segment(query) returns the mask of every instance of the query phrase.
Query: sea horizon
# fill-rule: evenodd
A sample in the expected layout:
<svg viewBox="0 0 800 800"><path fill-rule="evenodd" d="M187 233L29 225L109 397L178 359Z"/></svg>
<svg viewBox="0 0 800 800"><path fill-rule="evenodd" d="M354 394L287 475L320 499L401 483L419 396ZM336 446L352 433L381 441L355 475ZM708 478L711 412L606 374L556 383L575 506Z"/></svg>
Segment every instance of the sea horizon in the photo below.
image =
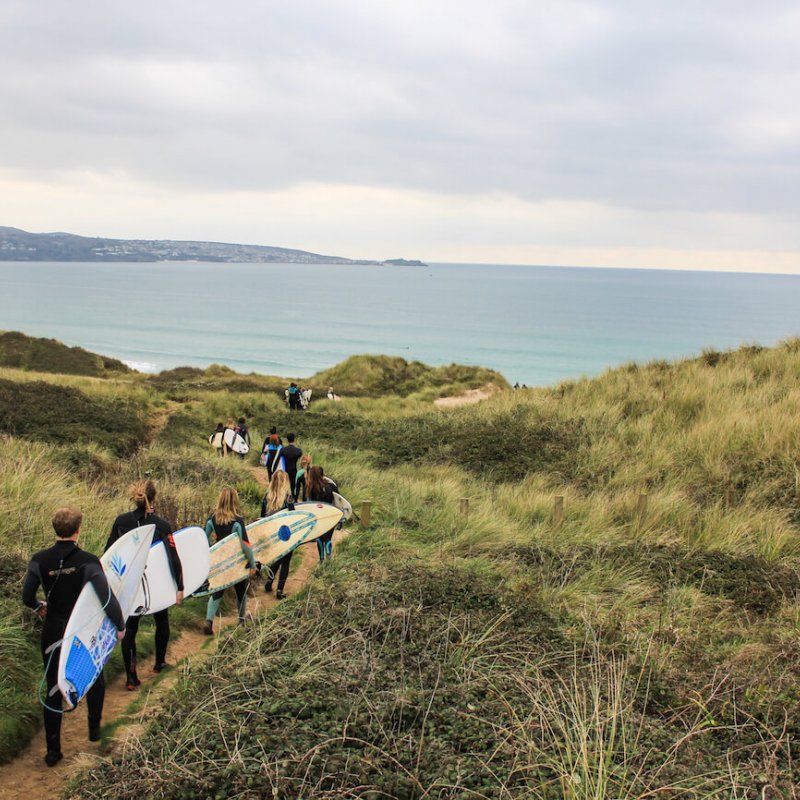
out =
<svg viewBox="0 0 800 800"><path fill-rule="evenodd" d="M460 363L497 369L510 382L541 387L596 374L625 363L689 357L707 348L722 350L755 343L767 346L799 334L800 276L780 273L609 267L434 263L424 266L177 262L0 262L0 328L53 338L119 359L146 373L184 366L226 365L240 372L306 378L355 354L395 355L433 365Z"/></svg>

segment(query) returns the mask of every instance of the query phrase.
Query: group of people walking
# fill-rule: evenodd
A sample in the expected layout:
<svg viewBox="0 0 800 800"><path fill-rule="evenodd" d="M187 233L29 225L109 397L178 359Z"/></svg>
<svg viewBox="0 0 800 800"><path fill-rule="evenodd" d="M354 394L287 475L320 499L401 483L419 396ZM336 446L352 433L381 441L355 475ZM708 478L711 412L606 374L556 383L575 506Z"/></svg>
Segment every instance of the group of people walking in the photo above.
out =
<svg viewBox="0 0 800 800"><path fill-rule="evenodd" d="M80 549L77 542L81 532L82 514L76 507L64 507L57 510L51 522L57 539L52 547L34 554L30 561L23 586L22 601L43 620L41 643L45 672L46 695L43 704L47 749L44 762L52 767L62 759L60 735L63 697L57 687L60 646L72 611L85 584L91 583L118 632L126 675L126 689L134 692L140 684L136 645L140 616L123 617L122 609L110 588L98 557ZM285 446L274 427L265 439L262 449L262 463L267 469L268 487L261 504L261 516L265 517L286 509L294 510L295 500L332 503L337 486L300 448L293 433L287 434ZM176 589L175 605L184 601L183 569L170 522L156 514L157 490L152 480L139 480L132 485L130 492L133 509L119 515L112 524L105 550L134 528L150 524L156 526L152 543L163 542ZM248 576L235 585L239 623L247 620L246 606L249 584L259 576L259 566L252 551L237 491L231 486L220 491L214 510L204 525L210 546L234 533L238 536L248 567ZM89 741L99 741L105 686L102 673L87 694ZM152 614L155 626L155 648L153 672L158 673L167 668L166 655L170 637L169 610ZM293 550L268 567L264 591L270 593L276 580L276 599L284 599ZM225 590L211 594L207 603L204 632L210 636ZM319 558L322 562L331 555L332 528L317 540ZM243 416L235 430L249 434ZM40 587L45 597L44 601L36 598Z"/></svg>

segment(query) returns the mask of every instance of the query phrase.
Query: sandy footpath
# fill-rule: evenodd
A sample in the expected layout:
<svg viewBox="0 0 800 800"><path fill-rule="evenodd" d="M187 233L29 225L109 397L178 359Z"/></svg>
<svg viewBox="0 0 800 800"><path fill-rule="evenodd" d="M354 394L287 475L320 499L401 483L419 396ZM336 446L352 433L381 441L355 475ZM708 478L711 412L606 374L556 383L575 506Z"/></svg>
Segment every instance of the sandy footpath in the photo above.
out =
<svg viewBox="0 0 800 800"><path fill-rule="evenodd" d="M128 718L115 732L105 752L113 752L131 738L140 734L147 719L163 711L160 699L176 681L183 671L181 667L191 661L210 656L216 648L217 634L211 640L198 629L187 628L171 641L167 654L167 662L174 667L158 676L151 671L150 659L140 664L139 675L142 683L137 692L126 691L124 672L107 684L103 715L103 726ZM62 724L62 750L65 758L53 768L46 767L43 759L46 749L43 727L28 746L13 761L0 767L0 800L55 800L65 782L75 774L77 768L88 766L101 755L100 743L89 743L85 703L81 703L76 711L65 715ZM299 591L310 579L318 562L316 547L312 544L299 547L294 558L301 558L300 566L287 579L286 592L290 596ZM261 583L254 583L255 596L248 597L248 611L254 615L268 613L278 602L273 593L264 594ZM237 622L236 613L215 621L215 633ZM340 541L349 531L336 531L334 543ZM263 470L254 469L257 477L263 483ZM138 700L137 709L129 711L129 707Z"/></svg>

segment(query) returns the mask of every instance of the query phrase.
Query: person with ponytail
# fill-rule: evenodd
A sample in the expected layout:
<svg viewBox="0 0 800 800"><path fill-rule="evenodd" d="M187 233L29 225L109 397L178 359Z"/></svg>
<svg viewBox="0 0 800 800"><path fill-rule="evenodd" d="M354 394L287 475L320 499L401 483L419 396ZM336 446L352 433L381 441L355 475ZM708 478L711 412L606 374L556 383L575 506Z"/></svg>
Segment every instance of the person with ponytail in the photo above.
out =
<svg viewBox="0 0 800 800"><path fill-rule="evenodd" d="M127 532L143 525L155 524L153 543L164 542L171 572L177 587L176 604L182 603L184 596L182 567L169 522L153 513L156 496L156 489L152 480L139 480L131 486L130 495L135 507L132 511L119 515L114 522L106 546L106 550L116 541ZM126 623L126 633L122 643L122 654L127 677L126 688L130 691L135 690L140 684L137 671L136 654L136 635L138 631L140 616L130 616ZM152 614L155 625L155 662L153 671L158 673L168 666L166 662L166 653L170 635L168 609Z"/></svg>
<svg viewBox="0 0 800 800"><path fill-rule="evenodd" d="M245 522L240 512L238 494L235 488L227 487L222 489L218 499L216 508L205 524L205 530L210 546L233 533L238 535L242 552L247 560L251 578L256 577L256 564L247 534ZM213 622L224 594L224 590L215 593L209 598L203 632L207 635L213 635ZM234 585L237 597L239 625L246 621L246 604L249 581L245 579Z"/></svg>
<svg viewBox="0 0 800 800"><path fill-rule="evenodd" d="M306 492L309 501L322 502L333 504L333 493L339 490L335 482L325 476L322 466L310 466L306 481ZM332 539L335 526L316 540L320 562L331 557L332 545Z"/></svg>
<svg viewBox="0 0 800 800"><path fill-rule="evenodd" d="M282 470L277 470L272 476L266 496L262 505L263 516L269 516L285 509L294 510L294 499L291 493L290 482L287 473ZM271 592L274 578L278 575L278 584L276 594L276 599L280 600L286 597L284 590L289 571L293 550L270 566L269 576L265 584L265 592Z"/></svg>

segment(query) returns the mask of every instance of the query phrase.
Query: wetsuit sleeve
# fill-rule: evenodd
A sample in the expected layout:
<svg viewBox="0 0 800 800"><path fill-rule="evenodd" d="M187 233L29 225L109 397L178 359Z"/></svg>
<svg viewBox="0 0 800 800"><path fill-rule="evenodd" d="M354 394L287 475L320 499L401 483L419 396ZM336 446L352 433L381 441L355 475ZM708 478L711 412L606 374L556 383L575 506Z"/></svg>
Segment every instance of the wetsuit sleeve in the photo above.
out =
<svg viewBox="0 0 800 800"><path fill-rule="evenodd" d="M113 524L103 552L105 553L117 540L119 536L117 529L116 523Z"/></svg>
<svg viewBox="0 0 800 800"><path fill-rule="evenodd" d="M255 566L255 559L249 542L247 536L245 528L237 521L234 525L234 529L239 535L241 548L244 555L247 560L248 568L253 569Z"/></svg>
<svg viewBox="0 0 800 800"><path fill-rule="evenodd" d="M288 510L293 511L295 510L295 499L292 495L288 495L286 499L285 506Z"/></svg>
<svg viewBox="0 0 800 800"><path fill-rule="evenodd" d="M267 496L265 495L261 503L261 516L262 518L267 516Z"/></svg>
<svg viewBox="0 0 800 800"><path fill-rule="evenodd" d="M169 532L162 535L162 540L164 541L166 549L171 572L176 584L177 591L184 591L182 566L172 532Z"/></svg>
<svg viewBox="0 0 800 800"><path fill-rule="evenodd" d="M38 610L40 603L36 596L38 588L41 584L41 575L38 563L32 560L29 564L23 585L22 592L22 601L29 609Z"/></svg>
<svg viewBox="0 0 800 800"><path fill-rule="evenodd" d="M210 517L205 524L205 531L209 544L212 545L216 543L216 534L212 519Z"/></svg>
<svg viewBox="0 0 800 800"><path fill-rule="evenodd" d="M100 602L104 607L105 613L120 631L124 630L125 626L125 620L123 616L122 610L116 597L110 588L106 577L99 563L90 563L86 568L86 581L91 583L95 591Z"/></svg>

